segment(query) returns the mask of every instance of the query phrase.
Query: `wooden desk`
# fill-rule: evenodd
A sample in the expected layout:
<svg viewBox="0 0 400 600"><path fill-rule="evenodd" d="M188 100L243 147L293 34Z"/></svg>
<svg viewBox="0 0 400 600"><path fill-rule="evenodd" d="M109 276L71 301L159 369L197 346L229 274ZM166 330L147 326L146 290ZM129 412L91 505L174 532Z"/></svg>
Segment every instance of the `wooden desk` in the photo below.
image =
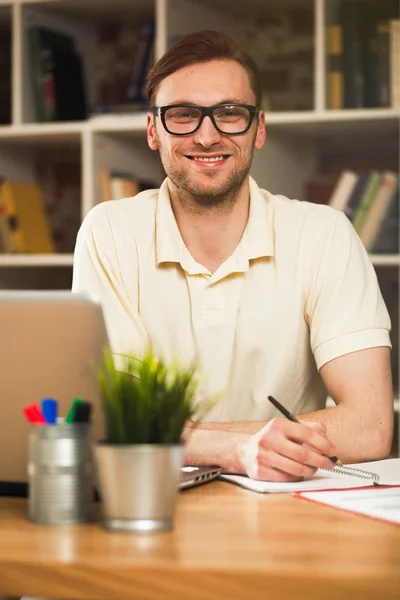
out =
<svg viewBox="0 0 400 600"><path fill-rule="evenodd" d="M286 495L259 495L226 483L214 482L180 494L174 530L170 533L143 535L106 532L99 523L76 526L41 526L26 521L26 500L0 499L0 595L25 595L71 599L210 600L225 598L231 600L317 600L400 599L400 527L347 513Z"/></svg>

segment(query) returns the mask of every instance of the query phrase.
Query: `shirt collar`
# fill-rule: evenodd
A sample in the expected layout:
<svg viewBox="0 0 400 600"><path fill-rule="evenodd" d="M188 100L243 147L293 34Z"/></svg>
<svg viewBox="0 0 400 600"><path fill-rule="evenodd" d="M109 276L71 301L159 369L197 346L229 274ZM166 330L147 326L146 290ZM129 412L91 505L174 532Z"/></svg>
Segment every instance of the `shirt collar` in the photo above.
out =
<svg viewBox="0 0 400 600"><path fill-rule="evenodd" d="M160 187L156 212L156 249L157 265L170 262L180 263L192 274L203 272L208 272L206 268L201 269L197 262L192 258L184 243L177 224L171 205L168 187L168 178L166 178ZM270 204L268 198L262 192L254 180L250 176L250 206L248 222L242 239L239 245L242 258L247 261L274 255L274 243L273 226L270 211Z"/></svg>

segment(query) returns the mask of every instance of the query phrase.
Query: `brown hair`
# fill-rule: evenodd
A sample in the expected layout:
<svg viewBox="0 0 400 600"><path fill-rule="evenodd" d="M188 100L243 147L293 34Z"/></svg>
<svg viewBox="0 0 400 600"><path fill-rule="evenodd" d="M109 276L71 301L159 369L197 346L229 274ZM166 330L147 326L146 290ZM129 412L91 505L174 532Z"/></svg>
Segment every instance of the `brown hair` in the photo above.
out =
<svg viewBox="0 0 400 600"><path fill-rule="evenodd" d="M231 38L220 32L212 30L205 30L188 34L173 44L170 48L149 71L146 80L146 95L151 106L155 106L155 99L160 83L167 77L178 70L192 64L207 62L213 60L234 60L247 71L252 89L255 95L257 105L261 104L261 87L259 71L257 66L253 59L236 45Z"/></svg>

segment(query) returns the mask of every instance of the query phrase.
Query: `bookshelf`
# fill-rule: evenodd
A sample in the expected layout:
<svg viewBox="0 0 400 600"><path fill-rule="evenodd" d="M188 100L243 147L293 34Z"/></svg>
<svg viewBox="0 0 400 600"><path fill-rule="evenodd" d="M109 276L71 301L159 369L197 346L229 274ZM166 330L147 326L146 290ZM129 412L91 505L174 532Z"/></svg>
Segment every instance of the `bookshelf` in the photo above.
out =
<svg viewBox="0 0 400 600"><path fill-rule="evenodd" d="M36 118L33 86L31 80L28 29L33 26L50 27L73 37L83 65L87 103L90 110L99 102L96 81L99 36L103 27L132 21L138 27L148 19L155 20L154 57L159 58L176 38L185 33L204 28L218 29L231 35L245 46L260 64L264 83L267 112L267 145L255 155L252 174L260 185L272 192L303 200L307 199L307 182L325 165L345 168L348 160L367 161L378 169L399 170L400 106L330 109L328 91L327 29L340 7L341 0L186 0L6 0L0 2L0 42L9 39L9 57L4 68L10 70L9 118L0 123L0 177L33 182L37 181L36 166L38 160L52 165L61 160L73 163L80 171L78 195L71 200L71 233L63 251L52 255L0 255L0 287L68 288L71 279L73 258L73 238L83 217L101 198L97 173L103 169L131 170L135 175L162 182L163 172L157 154L148 150L145 133L146 117L144 112L93 115L76 121L42 123ZM399 385L399 300L400 256L398 252L371 255L392 317L393 371L396 390ZM291 55L301 67L300 76L290 78L290 86L282 91L282 67L276 67L274 53L282 49L281 63L289 69ZM391 17L400 19L396 7ZM372 0L358 0L364 5Z"/></svg>

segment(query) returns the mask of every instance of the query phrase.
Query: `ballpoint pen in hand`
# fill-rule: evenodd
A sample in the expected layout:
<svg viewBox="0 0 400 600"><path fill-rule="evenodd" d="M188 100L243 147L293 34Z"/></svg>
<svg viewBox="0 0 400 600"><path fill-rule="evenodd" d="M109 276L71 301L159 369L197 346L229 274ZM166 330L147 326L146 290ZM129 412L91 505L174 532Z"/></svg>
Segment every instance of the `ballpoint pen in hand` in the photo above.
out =
<svg viewBox="0 0 400 600"><path fill-rule="evenodd" d="M287 418L292 421L297 423L301 422L272 396L268 396L268 400ZM335 456L331 456L330 459L333 462L338 466L343 466L340 460Z"/></svg>
<svg viewBox="0 0 400 600"><path fill-rule="evenodd" d="M328 457L335 465L332 470L337 473L344 474L350 476L359 477L372 480L374 485L379 483L379 476L375 473L343 465L341 461L335 456ZM287 418L294 422L299 423L301 422L272 396L268 396L269 401ZM325 469L321 469L330 471L330 469Z"/></svg>

